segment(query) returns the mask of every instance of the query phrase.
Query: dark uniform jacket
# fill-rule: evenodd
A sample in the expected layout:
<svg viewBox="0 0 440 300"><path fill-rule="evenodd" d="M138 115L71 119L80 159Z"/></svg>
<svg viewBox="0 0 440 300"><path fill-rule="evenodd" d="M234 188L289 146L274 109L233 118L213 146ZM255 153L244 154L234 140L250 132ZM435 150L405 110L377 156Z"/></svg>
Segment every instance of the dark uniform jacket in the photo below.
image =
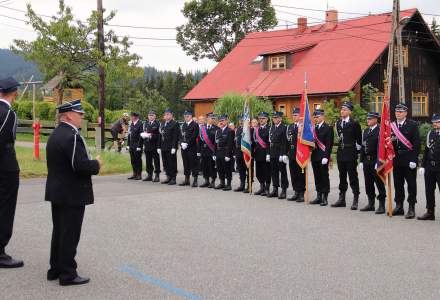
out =
<svg viewBox="0 0 440 300"><path fill-rule="evenodd" d="M234 138L232 130L226 126L222 129L218 127L216 132L215 135L215 140L216 148L215 155L218 159L227 157L232 158L233 154Z"/></svg>
<svg viewBox="0 0 440 300"><path fill-rule="evenodd" d="M428 133L427 138L426 145L423 158L422 165L426 170L433 172L440 172L440 133L435 130L432 130Z"/></svg>
<svg viewBox="0 0 440 300"><path fill-rule="evenodd" d="M15 112L11 110L9 106L5 103L0 101L0 172L19 172L19 166L17 161L14 147L16 131L17 123L17 118Z"/></svg>
<svg viewBox="0 0 440 300"><path fill-rule="evenodd" d="M360 154L360 161L364 163L366 163L375 164L377 160L378 149L379 135L380 128L378 124L372 131L368 128L364 129L363 134L362 142L362 146Z"/></svg>
<svg viewBox="0 0 440 300"><path fill-rule="evenodd" d="M274 125L272 125L269 132L270 140L270 157L278 159L281 156L283 156L287 154L287 137L286 133L287 129L285 125L281 123L278 126Z"/></svg>
<svg viewBox="0 0 440 300"><path fill-rule="evenodd" d="M337 153L337 160L342 162L349 161L356 161L358 157L358 151L356 145L362 146L362 132L361 127L358 121L349 118L349 120L342 128L342 119L338 120L336 124L336 130L339 142Z"/></svg>
<svg viewBox="0 0 440 300"><path fill-rule="evenodd" d="M160 147L162 151L171 151L171 149L178 149L178 143L180 132L180 127L178 123L174 120L170 120L168 123L164 121L161 123L160 130L161 137L160 142Z"/></svg>
<svg viewBox="0 0 440 300"><path fill-rule="evenodd" d="M139 147L142 148L142 144L143 144L144 150L147 151L156 151L159 145L160 139L159 129L160 127L160 122L156 120L150 123L150 122L151 121L147 120L143 122L143 129L142 127L143 132L151 134L151 138L140 139L139 143L140 141Z"/></svg>
<svg viewBox="0 0 440 300"><path fill-rule="evenodd" d="M93 190L91 176L98 174L100 169L98 161L89 159L85 145L77 130L68 124L64 123L60 123L58 127L54 129L47 143L46 153L48 173L46 187L45 200L58 205L73 206L81 206L91 204L94 202Z"/></svg>
<svg viewBox="0 0 440 300"><path fill-rule="evenodd" d="M254 130L253 139L255 143L254 153L255 161L266 161L266 155L269 154L270 147L269 136L269 132L270 128L268 124L267 124L263 127L259 127ZM265 144L265 148L258 142L257 135L257 131L259 136Z"/></svg>
<svg viewBox="0 0 440 300"><path fill-rule="evenodd" d="M132 122L129 127L128 142L128 147L129 145L130 149L135 150L139 147L141 138L140 135L142 131L143 127L143 125L141 121L139 119L135 125L133 122Z"/></svg>
<svg viewBox="0 0 440 300"><path fill-rule="evenodd" d="M241 126L237 127L234 138L235 145L234 150L234 155L238 157L243 155L242 151L241 150L241 143L243 136L243 128L244 127ZM250 129L251 149L253 149L254 148L253 141L253 134L254 129L252 128L250 128ZM251 150L251 154L252 152L252 150Z"/></svg>
<svg viewBox="0 0 440 300"><path fill-rule="evenodd" d="M201 156L207 157L211 157L214 156L216 144L215 141L215 135L218 128L216 125L211 125L211 126L208 130L208 125L203 125L206 126L206 133L209 139L214 147L214 151L211 151L211 150L208 146L204 140L204 137L202 137L202 128L199 129L199 136L198 153L201 153Z"/></svg>
<svg viewBox="0 0 440 300"><path fill-rule="evenodd" d="M196 122L192 121L188 125L186 121L182 126L181 131L180 142L183 143L187 143L189 147L185 150L197 151L197 138L199 134L199 126Z"/></svg>
<svg viewBox="0 0 440 300"><path fill-rule="evenodd" d="M315 130L316 136L320 141L321 143L325 145L325 152L324 150L323 152L316 142L314 150L312 151L311 160L316 162L318 161L322 161L323 158L327 158L330 161L333 146L334 140L334 134L333 127L329 126L328 124L324 122L321 126L320 128L319 128L315 126Z"/></svg>
<svg viewBox="0 0 440 300"><path fill-rule="evenodd" d="M289 158L290 163L291 162L296 160L297 140L298 130L298 126L295 122L294 124L289 125L287 129L287 154Z"/></svg>
<svg viewBox="0 0 440 300"><path fill-rule="evenodd" d="M392 135L393 145L395 153L395 157L393 161L393 165L400 166L408 167L410 162L418 163L418 158L420 151L421 144L420 139L419 130L416 122L412 120L406 119L401 128L400 127L400 131L413 146L413 150L408 149L396 136L392 130ZM395 126L398 126L397 121Z"/></svg>

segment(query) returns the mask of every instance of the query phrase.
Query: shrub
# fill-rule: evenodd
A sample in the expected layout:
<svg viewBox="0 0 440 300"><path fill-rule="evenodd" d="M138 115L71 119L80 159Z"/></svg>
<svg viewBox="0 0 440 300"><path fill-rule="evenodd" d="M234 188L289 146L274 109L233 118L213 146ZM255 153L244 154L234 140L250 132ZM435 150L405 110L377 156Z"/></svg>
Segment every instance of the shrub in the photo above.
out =
<svg viewBox="0 0 440 300"><path fill-rule="evenodd" d="M32 113L33 105L32 101L18 101L16 102L17 106L16 111L19 119L23 119L32 120Z"/></svg>
<svg viewBox="0 0 440 300"><path fill-rule="evenodd" d="M429 123L423 123L419 125L419 131L421 143L421 150L425 149L427 136L429 131L432 129L432 125Z"/></svg>
<svg viewBox="0 0 440 300"><path fill-rule="evenodd" d="M82 101L81 103L82 107L85 112L85 119L92 122L95 121L93 117L94 117L95 109L90 103L86 101Z"/></svg>
<svg viewBox="0 0 440 300"><path fill-rule="evenodd" d="M41 120L53 120L55 119L56 105L53 103L40 101L36 103L35 109L36 113L36 117L40 119ZM53 111L53 116L52 114Z"/></svg>

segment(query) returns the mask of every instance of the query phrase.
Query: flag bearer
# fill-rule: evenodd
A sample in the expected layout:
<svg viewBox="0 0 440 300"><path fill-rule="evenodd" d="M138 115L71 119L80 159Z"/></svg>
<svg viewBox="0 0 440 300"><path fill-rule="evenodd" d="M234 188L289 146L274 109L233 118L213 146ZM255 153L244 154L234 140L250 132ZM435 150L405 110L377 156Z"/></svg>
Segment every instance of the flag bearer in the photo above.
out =
<svg viewBox="0 0 440 300"><path fill-rule="evenodd" d="M280 199L285 199L288 186L287 170L286 165L288 163L287 150L287 139L286 132L287 128L282 122L283 112L274 112L272 116L274 124L271 126L269 134L270 142L270 152L269 150L270 158L271 174L273 189L271 193L266 196L270 198L277 197ZM282 193L278 194L278 188L281 187L281 192ZM279 181L281 176L281 182Z"/></svg>
<svg viewBox="0 0 440 300"><path fill-rule="evenodd" d="M304 202L304 194L306 189L305 184L305 174L302 169L298 164L296 160L297 141L299 124L298 121L300 112L300 108L294 108L292 112L292 117L293 123L287 128L288 150L289 166L292 186L293 190L293 195L287 199L290 201Z"/></svg>

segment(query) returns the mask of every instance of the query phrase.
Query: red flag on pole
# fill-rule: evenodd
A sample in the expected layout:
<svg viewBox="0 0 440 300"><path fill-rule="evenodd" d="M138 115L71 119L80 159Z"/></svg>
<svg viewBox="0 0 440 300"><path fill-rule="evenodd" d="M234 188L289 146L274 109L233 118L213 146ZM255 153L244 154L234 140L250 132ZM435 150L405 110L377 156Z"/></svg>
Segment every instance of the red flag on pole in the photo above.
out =
<svg viewBox="0 0 440 300"><path fill-rule="evenodd" d="M382 109L379 139L378 152L377 173L381 179L385 182L387 177L388 173L392 171L393 167L393 159L395 155L393 145L391 139L391 132L390 109L390 101L386 95L383 100Z"/></svg>
<svg viewBox="0 0 440 300"><path fill-rule="evenodd" d="M296 160L298 164L302 169L306 168L310 158L312 150L315 146L314 137L314 128L311 119L309 106L307 93L306 88L302 95L300 106L300 113L299 120L300 118L301 127L298 133L297 146L296 156Z"/></svg>

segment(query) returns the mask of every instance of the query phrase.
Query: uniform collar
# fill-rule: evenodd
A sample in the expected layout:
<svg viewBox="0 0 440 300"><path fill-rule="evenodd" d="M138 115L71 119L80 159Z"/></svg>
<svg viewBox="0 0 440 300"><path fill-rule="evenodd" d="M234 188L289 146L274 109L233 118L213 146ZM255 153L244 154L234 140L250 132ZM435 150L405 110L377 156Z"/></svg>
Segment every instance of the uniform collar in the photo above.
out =
<svg viewBox="0 0 440 300"><path fill-rule="evenodd" d="M78 128L72 124L68 122L64 121L60 122L66 124L71 127L78 133Z"/></svg>
<svg viewBox="0 0 440 300"><path fill-rule="evenodd" d="M399 125L403 125L406 121L406 117L403 121L399 122L396 123Z"/></svg>
<svg viewBox="0 0 440 300"><path fill-rule="evenodd" d="M11 108L11 104L9 102L5 100L0 98L0 102L4 103L10 108Z"/></svg>
<svg viewBox="0 0 440 300"><path fill-rule="evenodd" d="M350 120L350 116L349 116L345 118L342 118L342 121L345 121L347 124Z"/></svg>
<svg viewBox="0 0 440 300"><path fill-rule="evenodd" d="M194 121L192 120L188 121L190 122L186 122L187 125L189 125Z"/></svg>
<svg viewBox="0 0 440 300"><path fill-rule="evenodd" d="M321 126L322 128L322 126L324 123L324 121L320 122L322 123L317 124L319 129Z"/></svg>
<svg viewBox="0 0 440 300"><path fill-rule="evenodd" d="M376 123L374 126L370 127L370 129L371 131L375 129L378 125Z"/></svg>

